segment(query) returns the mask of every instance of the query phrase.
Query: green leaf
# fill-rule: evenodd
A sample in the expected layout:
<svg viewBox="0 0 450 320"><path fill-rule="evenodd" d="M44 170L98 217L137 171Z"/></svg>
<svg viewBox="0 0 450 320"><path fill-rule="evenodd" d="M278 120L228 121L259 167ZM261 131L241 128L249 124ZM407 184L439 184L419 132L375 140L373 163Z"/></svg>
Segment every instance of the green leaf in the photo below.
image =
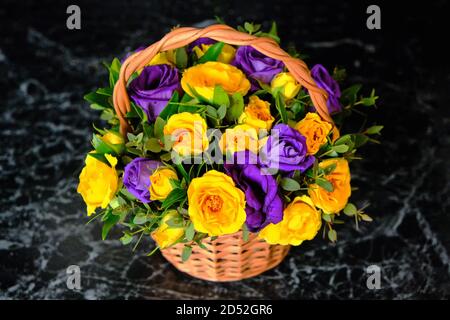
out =
<svg viewBox="0 0 450 320"><path fill-rule="evenodd" d="M342 145L336 145L332 147L332 151L333 150L338 153L344 153L348 151L349 147L347 145L343 144L340 144Z"/></svg>
<svg viewBox="0 0 450 320"><path fill-rule="evenodd" d="M154 130L154 136L159 139L161 139L163 136L164 135L163 131L165 124L166 126L166 121L160 117L157 117L155 121Z"/></svg>
<svg viewBox="0 0 450 320"><path fill-rule="evenodd" d="M172 190L162 204L162 209L166 209L174 205L175 204L180 202L186 198L186 190L178 188Z"/></svg>
<svg viewBox="0 0 450 320"><path fill-rule="evenodd" d="M109 206L113 209L115 209L119 207L125 203L125 201L119 196L114 198L110 201Z"/></svg>
<svg viewBox="0 0 450 320"><path fill-rule="evenodd" d="M193 113L201 113L205 111L206 110L206 106L202 105L179 105L178 109L178 113L186 112Z"/></svg>
<svg viewBox="0 0 450 320"><path fill-rule="evenodd" d="M175 166L180 173L183 177L185 181L189 184L190 182L190 177L188 173L186 171L184 167L180 162L179 164L175 164Z"/></svg>
<svg viewBox="0 0 450 320"><path fill-rule="evenodd" d="M109 71L109 83L111 88L113 88L119 77L119 76L121 65L120 61L116 58L115 57L110 65L105 64L105 65Z"/></svg>
<svg viewBox="0 0 450 320"><path fill-rule="evenodd" d="M227 110L227 106L225 105L221 105L217 110L217 114L220 120L224 119L226 115Z"/></svg>
<svg viewBox="0 0 450 320"><path fill-rule="evenodd" d="M166 162L170 161L172 156L170 152L166 152L168 153L161 154L160 159L162 160L160 161L164 161Z"/></svg>
<svg viewBox="0 0 450 320"><path fill-rule="evenodd" d="M210 116L215 119L219 119L218 118L217 110L213 107L208 105L207 107L206 105L206 113Z"/></svg>
<svg viewBox="0 0 450 320"><path fill-rule="evenodd" d="M213 101L212 101L214 105L219 106L224 106L228 107L230 104L230 100L228 95L224 89L220 86L215 86L214 90Z"/></svg>
<svg viewBox="0 0 450 320"><path fill-rule="evenodd" d="M249 231L245 223L244 223L242 227L243 236L243 240L246 242L250 241L249 240Z"/></svg>
<svg viewBox="0 0 450 320"><path fill-rule="evenodd" d="M316 184L327 191L328 192L332 192L333 190L334 189L332 184L327 180L323 178L316 178L315 181Z"/></svg>
<svg viewBox="0 0 450 320"><path fill-rule="evenodd" d="M286 177L281 180L281 186L284 190L289 191L297 191L301 189L300 185L296 180L289 178Z"/></svg>
<svg viewBox="0 0 450 320"><path fill-rule="evenodd" d="M96 93L102 95L108 96L112 96L113 94L113 88L107 87L103 88L100 88L96 90Z"/></svg>
<svg viewBox="0 0 450 320"><path fill-rule="evenodd" d="M119 221L120 217L119 215L108 214L104 221L104 223L102 229L102 240L105 240L112 227Z"/></svg>
<svg viewBox="0 0 450 320"><path fill-rule="evenodd" d="M105 154L91 152L87 154L87 155L92 157L108 165L108 166L112 166L110 164L104 155Z"/></svg>
<svg viewBox="0 0 450 320"><path fill-rule="evenodd" d="M123 245L126 245L132 242L133 238L133 236L127 233L123 233L125 234L120 238L120 242L121 241Z"/></svg>
<svg viewBox="0 0 450 320"><path fill-rule="evenodd" d="M104 154L112 154L117 155L117 151L112 145L108 143L103 141L98 135L94 134L93 133L92 144L97 153Z"/></svg>
<svg viewBox="0 0 450 320"><path fill-rule="evenodd" d="M342 100L347 101L350 105L354 105L357 99L358 92L359 92L362 86L363 85L357 84L356 84L342 91L341 98Z"/></svg>
<svg viewBox="0 0 450 320"><path fill-rule="evenodd" d="M330 241L335 242L337 241L337 234L335 230L332 229L328 231L328 237Z"/></svg>
<svg viewBox="0 0 450 320"><path fill-rule="evenodd" d="M245 30L251 34L252 32L253 34L254 29L253 24L248 22L245 22L244 25Z"/></svg>
<svg viewBox="0 0 450 320"><path fill-rule="evenodd" d="M332 222L332 218L330 214L322 213L322 219L327 222L331 223Z"/></svg>
<svg viewBox="0 0 450 320"><path fill-rule="evenodd" d="M243 112L244 108L244 101L243 97L240 93L236 93L231 96L230 107L227 109L226 118L229 122L233 122L237 121L240 116Z"/></svg>
<svg viewBox="0 0 450 320"><path fill-rule="evenodd" d="M352 136L354 140L354 147L357 148L358 148L367 143L369 139L366 135L362 134L353 134Z"/></svg>
<svg viewBox="0 0 450 320"><path fill-rule="evenodd" d="M185 69L187 65L188 61L188 56L185 47L183 47L175 50L175 63L178 69Z"/></svg>
<svg viewBox="0 0 450 320"><path fill-rule="evenodd" d="M148 118L146 113L138 106L135 103L131 102L130 105L131 109L133 113L137 114L137 115L141 121L141 122L146 123L148 122Z"/></svg>
<svg viewBox="0 0 450 320"><path fill-rule="evenodd" d="M186 240L191 241L193 240L195 233L195 231L193 223L191 221L185 230L185 236Z"/></svg>
<svg viewBox="0 0 450 320"><path fill-rule="evenodd" d="M355 205L351 203L348 203L345 207L343 211L347 216L353 216L357 214L357 209Z"/></svg>
<svg viewBox="0 0 450 320"><path fill-rule="evenodd" d="M147 218L146 214L141 213L134 216L133 221L133 223L139 225L146 223L148 219Z"/></svg>
<svg viewBox="0 0 450 320"><path fill-rule="evenodd" d="M347 144L347 145L352 142L352 136L348 134L341 136L340 138L336 140L335 145Z"/></svg>
<svg viewBox="0 0 450 320"><path fill-rule="evenodd" d="M281 118L281 121L286 124L288 123L288 116L286 110L284 101L281 94L278 91L275 96L276 108Z"/></svg>
<svg viewBox="0 0 450 320"><path fill-rule="evenodd" d="M373 220L369 215L365 214L361 214L360 217L361 217L363 221L370 222L374 221Z"/></svg>
<svg viewBox="0 0 450 320"><path fill-rule="evenodd" d="M178 111L178 109L179 95L177 91L174 91L171 98L168 103L165 107L161 112L158 117L162 118L163 120L167 120L172 115L177 113Z"/></svg>
<svg viewBox="0 0 450 320"><path fill-rule="evenodd" d="M324 168L321 169L325 175L329 175L330 174L336 169L337 165L336 163L333 163L329 165Z"/></svg>
<svg viewBox="0 0 450 320"><path fill-rule="evenodd" d="M269 34L271 34L275 36L278 36L277 25L275 21L272 21L271 28L269 31Z"/></svg>
<svg viewBox="0 0 450 320"><path fill-rule="evenodd" d="M217 61L218 58L224 46L224 43L222 42L217 42L208 49L205 53L198 61L199 65L200 63L204 63L210 61Z"/></svg>
<svg viewBox="0 0 450 320"><path fill-rule="evenodd" d="M186 262L189 258L192 252L192 247L190 246L185 245L182 252L182 262Z"/></svg>
<svg viewBox="0 0 450 320"><path fill-rule="evenodd" d="M380 134L380 133L384 126L380 125L375 125L377 126L368 127L370 128L366 129L365 133L368 134Z"/></svg>
<svg viewBox="0 0 450 320"><path fill-rule="evenodd" d="M107 96L99 94L95 92L87 93L84 97L85 100L89 102L92 109L98 110L111 109L113 108L110 102L110 98Z"/></svg>
<svg viewBox="0 0 450 320"><path fill-rule="evenodd" d="M159 141L159 139L155 138L150 138L146 141L145 145L145 149L150 151L154 153L158 153L162 151L162 147Z"/></svg>
<svg viewBox="0 0 450 320"><path fill-rule="evenodd" d="M180 216L176 216L166 221L166 223L170 228L179 228L183 227L183 218Z"/></svg>
<svg viewBox="0 0 450 320"><path fill-rule="evenodd" d="M132 194L125 188L122 188L120 191L120 192L124 197L125 195L125 198L131 201L136 201L136 197Z"/></svg>

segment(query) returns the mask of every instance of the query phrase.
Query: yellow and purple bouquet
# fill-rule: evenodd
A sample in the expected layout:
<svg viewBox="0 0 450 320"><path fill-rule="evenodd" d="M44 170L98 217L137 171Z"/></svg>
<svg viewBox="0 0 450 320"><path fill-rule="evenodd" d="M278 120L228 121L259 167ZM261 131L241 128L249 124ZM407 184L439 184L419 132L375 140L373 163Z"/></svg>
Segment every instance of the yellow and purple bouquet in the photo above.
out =
<svg viewBox="0 0 450 320"><path fill-rule="evenodd" d="M381 132L382 126L374 126L351 133L344 132L343 121L359 108L374 106L377 99L373 90L368 96L361 96L361 85L353 85L344 90L340 88L345 75L344 70L336 69L331 73L321 64L313 66L308 75L326 98L326 108L330 116L327 120L319 113L309 91L298 80L299 76L290 72L285 63L255 49L255 45L232 45L220 40L219 32L216 37L201 37L186 45L159 52L139 70L133 71L126 83L126 93L129 98L129 110L121 118L115 105L114 90L122 73L127 74L127 60L141 58L146 49L140 48L121 60L115 58L109 66L109 85L85 96L93 109L101 111L101 119L108 125L102 129L96 127L92 140L93 150L88 153L80 177L78 190L87 206L87 215L102 218L104 239L115 224L123 225L122 244L138 243L142 237L151 236L160 249L183 244L183 260L188 260L193 244L202 247L202 240L242 232L244 240L251 233L269 244L286 245L299 245L306 240L313 240L321 229L333 243L337 238L335 227L343 213L358 222L372 218L348 201L352 190L349 163L358 158L357 149L369 141L377 142L373 137ZM269 32L262 32L259 25L246 23L239 32L276 44L280 42L274 23ZM295 59L300 56L291 49L290 58ZM126 130L120 130L123 119L127 124Z"/></svg>

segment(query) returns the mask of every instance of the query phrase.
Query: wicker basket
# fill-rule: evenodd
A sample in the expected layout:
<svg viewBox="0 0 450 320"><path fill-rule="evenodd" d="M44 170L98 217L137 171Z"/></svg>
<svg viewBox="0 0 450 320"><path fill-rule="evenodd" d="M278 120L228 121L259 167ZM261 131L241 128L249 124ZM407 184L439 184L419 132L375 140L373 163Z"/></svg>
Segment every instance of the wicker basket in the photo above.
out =
<svg viewBox="0 0 450 320"><path fill-rule="evenodd" d="M271 245L262 240L258 239L256 234L250 234L247 242L243 240L241 231L233 234L221 236L213 241L206 239L202 242L207 249L202 249L196 243L193 247L191 256L186 262L182 262L181 254L184 246L183 244L178 244L161 251L163 256L180 271L187 273L191 276L205 280L225 282L226 281L236 281L256 276L276 266L282 261L289 251L289 246L275 245Z"/></svg>
<svg viewBox="0 0 450 320"><path fill-rule="evenodd" d="M213 25L202 29L185 27L176 29L165 35L162 39L143 50L133 54L122 64L118 80L114 88L113 97L114 108L120 121L120 131L126 137L129 126L125 116L130 110L130 101L126 88L128 81L134 72L143 68L159 52L170 50L185 46L200 38L205 37L232 45L248 45L269 57L282 61L292 75L309 93L317 112L323 120L333 123L327 108L327 95L325 91L318 87L313 79L307 66L302 60L292 57L282 49L273 39L253 36L236 30L226 25ZM278 265L283 259L289 250L288 246L270 245L259 239L252 233L248 242L244 242L240 233L218 237L215 241L204 240L207 250L194 246L190 259L186 263L181 263L182 244L161 251L165 258L180 270L198 278L214 281L233 281L251 277L259 274Z"/></svg>

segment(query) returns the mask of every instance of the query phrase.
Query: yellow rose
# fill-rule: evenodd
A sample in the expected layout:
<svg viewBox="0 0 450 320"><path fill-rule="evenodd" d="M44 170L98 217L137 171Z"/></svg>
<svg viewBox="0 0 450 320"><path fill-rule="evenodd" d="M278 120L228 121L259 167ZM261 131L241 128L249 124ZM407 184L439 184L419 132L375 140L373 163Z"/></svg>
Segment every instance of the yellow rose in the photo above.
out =
<svg viewBox="0 0 450 320"><path fill-rule="evenodd" d="M257 96L251 96L248 103L239 119L239 123L244 123L253 127L258 130L263 129L270 130L275 119L270 112L270 106L269 102L262 100Z"/></svg>
<svg viewBox="0 0 450 320"><path fill-rule="evenodd" d="M310 156L316 154L319 150L321 146L327 142L327 137L330 132L332 125L328 122L322 120L318 114L309 112L305 117L305 118L298 122L295 128L306 138L307 152Z"/></svg>
<svg viewBox="0 0 450 320"><path fill-rule="evenodd" d="M150 200L162 200L166 199L169 194L173 189L172 185L171 180L177 180L178 182L178 177L175 171L170 168L164 167L160 167L156 169L150 177L150 185L149 189L150 193Z"/></svg>
<svg viewBox="0 0 450 320"><path fill-rule="evenodd" d="M224 44L224 45L221 52L218 57L217 61L228 64L232 63L231 62L234 58L236 50L233 46L226 44ZM212 45L202 44L199 46L195 46L192 51L196 54L198 59L200 59Z"/></svg>
<svg viewBox="0 0 450 320"><path fill-rule="evenodd" d="M305 240L312 240L320 229L321 227L321 213L315 208L313 203L308 196L299 196L294 199L285 209L283 213L283 220L276 224L270 224L260 231L259 237L265 240L268 244L293 245L300 245Z"/></svg>
<svg viewBox="0 0 450 320"><path fill-rule="evenodd" d="M209 144L207 136L207 125L205 120L198 114L194 114L187 112L184 112L172 115L168 120L163 130L165 136L171 136L173 143L172 149L182 156L192 155L196 155L201 153L208 148Z"/></svg>
<svg viewBox="0 0 450 320"><path fill-rule="evenodd" d="M171 210L166 213L162 219L158 228L152 233L152 237L156 242L159 248L162 249L166 248L172 245L184 235L184 229L181 227L171 227L166 223L170 220L179 217L179 215L176 210Z"/></svg>
<svg viewBox="0 0 450 320"><path fill-rule="evenodd" d="M314 183L308 187L308 192L315 206L321 209L328 214L337 213L345 207L351 194L351 189L350 182L351 178L347 160L340 158L335 159L329 159L319 162L319 168L325 168L336 163L336 168L329 174L324 177L333 185L333 191L329 192Z"/></svg>
<svg viewBox="0 0 450 320"><path fill-rule="evenodd" d="M205 173L202 177L194 178L191 182L187 192L189 205L188 212L195 229L199 232L207 233L210 236L217 236L237 232L242 226L246 219L245 206L245 197L243 192L236 187L232 179L224 173L212 170Z"/></svg>
<svg viewBox="0 0 450 320"><path fill-rule="evenodd" d="M115 145L123 144L124 142L124 140L121 134L115 132L109 131L103 135L102 138L103 141L110 144Z"/></svg>
<svg viewBox="0 0 450 320"><path fill-rule="evenodd" d="M282 88L280 92L285 99L289 100L295 97L298 93L301 87L301 86L292 75L288 72L281 72L274 77L271 82L271 86L272 90L274 90L278 88Z"/></svg>
<svg viewBox="0 0 450 320"><path fill-rule="evenodd" d="M214 90L216 86L220 86L229 94L239 93L243 96L246 95L250 88L250 82L245 76L243 72L234 66L219 62L214 62L210 61L203 64L199 64L189 68L184 71L181 81L181 85L184 91L193 97L195 96L194 92L208 100L212 100L214 95Z"/></svg>
<svg viewBox="0 0 450 320"><path fill-rule="evenodd" d="M173 50L168 50L170 51L161 52L154 56L150 62L148 63L149 67L150 65L154 65L167 64L172 66L175 65L175 56Z"/></svg>
<svg viewBox="0 0 450 320"><path fill-rule="evenodd" d="M87 206L87 212L88 216L95 212L96 207L106 208L109 203L117 192L119 179L115 167L117 163L117 158L108 154L104 154L109 163L110 163L111 167L93 157L88 155L85 160L85 166L82 170L79 177L79 184L77 190L81 195Z"/></svg>
<svg viewBox="0 0 450 320"><path fill-rule="evenodd" d="M243 125L238 125L233 128L226 129L225 133L223 133L219 142L219 146L221 150L224 155L227 151L231 153L240 151L249 150L254 153L258 153L258 135L256 129L246 124L241 124Z"/></svg>
<svg viewBox="0 0 450 320"><path fill-rule="evenodd" d="M108 149L104 150L109 153L112 149L115 153L120 154L124 151L125 147L125 142L122 135L118 133L111 131L106 132L101 138L101 140L107 144L108 148Z"/></svg>

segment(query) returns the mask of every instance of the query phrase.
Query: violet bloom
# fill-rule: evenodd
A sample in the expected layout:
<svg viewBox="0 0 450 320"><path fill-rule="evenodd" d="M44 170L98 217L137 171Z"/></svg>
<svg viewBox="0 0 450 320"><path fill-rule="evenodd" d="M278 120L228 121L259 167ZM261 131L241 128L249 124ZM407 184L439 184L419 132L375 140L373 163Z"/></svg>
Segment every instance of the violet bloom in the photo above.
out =
<svg viewBox="0 0 450 320"><path fill-rule="evenodd" d="M342 111L342 106L339 100L341 96L341 92L338 83L332 77L323 65L317 64L311 69L311 77L315 80L317 85L321 88L325 90L328 94L327 106L330 114Z"/></svg>
<svg viewBox="0 0 450 320"><path fill-rule="evenodd" d="M307 151L306 138L293 128L285 124L278 124L272 128L271 133L265 144L260 151L260 161L263 167L269 168L273 174L278 170L287 174L291 173L295 170L305 171L313 164L315 160L314 156L307 155Z"/></svg>
<svg viewBox="0 0 450 320"><path fill-rule="evenodd" d="M128 87L128 91L131 99L146 112L150 122L153 122L165 107L175 91L179 91L180 89L178 70L166 64L161 64L144 67L140 75L131 82Z"/></svg>
<svg viewBox="0 0 450 320"><path fill-rule="evenodd" d="M258 163L257 155L247 150L234 153L234 163L225 163L224 166L225 171L233 180L240 189L244 192L246 200L246 224L250 232L256 232L260 230L270 223L276 224L282 220L283 216L283 202L278 190L278 186L275 177L271 175L266 175Z"/></svg>
<svg viewBox="0 0 450 320"><path fill-rule="evenodd" d="M250 46L240 46L236 51L235 57L232 64L242 70L249 78L252 85L250 90L254 91L260 88L258 81L269 85L274 76L283 71L284 63L269 57L261 53L252 47Z"/></svg>
<svg viewBox="0 0 450 320"><path fill-rule="evenodd" d="M125 166L124 171L123 178L123 182L127 190L134 196L142 202L146 203L150 202L150 195L149 188L151 183L150 181L150 177L157 168L163 164L158 161L139 157L134 159L129 163Z"/></svg>

